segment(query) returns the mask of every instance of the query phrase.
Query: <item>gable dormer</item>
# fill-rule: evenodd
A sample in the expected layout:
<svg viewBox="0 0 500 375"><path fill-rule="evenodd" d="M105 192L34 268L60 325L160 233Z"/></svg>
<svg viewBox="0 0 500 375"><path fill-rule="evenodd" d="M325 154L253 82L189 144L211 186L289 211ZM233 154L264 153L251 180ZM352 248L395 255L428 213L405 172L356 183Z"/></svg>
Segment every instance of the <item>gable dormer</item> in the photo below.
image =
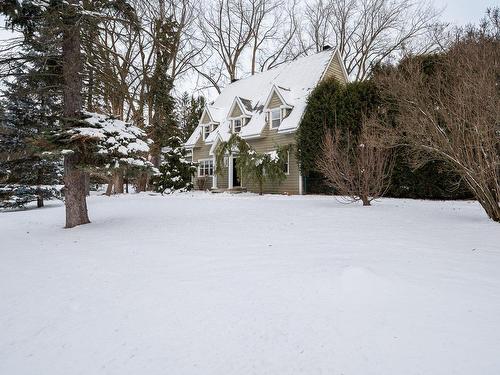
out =
<svg viewBox="0 0 500 375"><path fill-rule="evenodd" d="M268 124L270 129L278 129L282 122L290 113L293 108L293 106L289 104L285 97L287 95L284 93L290 91L275 85L273 85L264 106L264 110L266 111L266 123Z"/></svg>
<svg viewBox="0 0 500 375"><path fill-rule="evenodd" d="M250 121L252 114L252 108L251 101L241 98L237 96L234 99L229 111L228 118L230 122L230 128L232 133L239 133L243 127Z"/></svg>
<svg viewBox="0 0 500 375"><path fill-rule="evenodd" d="M201 132L201 137L204 142L212 132L217 128L219 124L213 117L208 106L204 109L200 120Z"/></svg>

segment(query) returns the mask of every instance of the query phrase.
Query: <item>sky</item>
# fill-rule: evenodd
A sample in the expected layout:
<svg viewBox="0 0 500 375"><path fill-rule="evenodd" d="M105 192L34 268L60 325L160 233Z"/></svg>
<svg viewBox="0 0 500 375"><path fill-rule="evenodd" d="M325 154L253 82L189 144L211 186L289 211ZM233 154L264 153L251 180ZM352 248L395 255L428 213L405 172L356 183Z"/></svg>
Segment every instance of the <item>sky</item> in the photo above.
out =
<svg viewBox="0 0 500 375"><path fill-rule="evenodd" d="M442 17L445 21L461 26L470 23L477 24L484 15L487 7L500 6L500 0L433 0L432 3L439 9L444 9Z"/></svg>

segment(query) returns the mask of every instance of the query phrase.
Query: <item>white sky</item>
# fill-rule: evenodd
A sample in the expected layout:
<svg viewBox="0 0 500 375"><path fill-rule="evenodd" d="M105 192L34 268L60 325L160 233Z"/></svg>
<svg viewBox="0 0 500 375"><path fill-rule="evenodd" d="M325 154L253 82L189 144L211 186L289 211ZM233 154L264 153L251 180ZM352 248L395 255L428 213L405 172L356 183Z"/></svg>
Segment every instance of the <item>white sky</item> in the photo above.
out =
<svg viewBox="0 0 500 375"><path fill-rule="evenodd" d="M484 15L488 7L500 6L500 0L434 0L432 1L438 9L444 8L443 16L443 20L459 25L464 25L470 23L477 24Z"/></svg>

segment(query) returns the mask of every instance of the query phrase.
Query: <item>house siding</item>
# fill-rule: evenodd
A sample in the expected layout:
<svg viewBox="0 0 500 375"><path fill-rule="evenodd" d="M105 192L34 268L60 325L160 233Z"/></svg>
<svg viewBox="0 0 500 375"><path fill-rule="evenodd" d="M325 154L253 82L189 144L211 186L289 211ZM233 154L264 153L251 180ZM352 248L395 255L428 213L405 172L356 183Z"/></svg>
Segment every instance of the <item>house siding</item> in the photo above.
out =
<svg viewBox="0 0 500 375"><path fill-rule="evenodd" d="M272 109L274 108L278 108L283 104L276 92L273 92L272 96L269 102L268 108Z"/></svg>
<svg viewBox="0 0 500 375"><path fill-rule="evenodd" d="M289 173L281 184L274 184L267 181L263 187L265 193L276 193L299 194L299 169L296 156L295 143L295 134L280 134L266 126L262 133L261 137L257 139L247 141L257 152L262 153L270 152L276 150L277 146L284 146L291 145L289 160ZM203 159L210 159L214 157L208 154L212 145L205 145L203 141L199 141L193 149L193 161L198 162ZM228 168L224 167L222 173L217 174L217 187L220 189L228 189ZM242 179L242 186L253 192L258 192L259 188L257 184ZM196 174L194 181L195 190L199 188L197 183L198 175ZM212 188L212 177L208 177L209 187Z"/></svg>
<svg viewBox="0 0 500 375"><path fill-rule="evenodd" d="M229 116L230 117L238 117L242 115L242 112L238 104L236 104L233 109L233 110Z"/></svg>
<svg viewBox="0 0 500 375"><path fill-rule="evenodd" d="M210 123L210 119L207 113L205 112L202 117L200 122L203 124L206 124Z"/></svg>
<svg viewBox="0 0 500 375"><path fill-rule="evenodd" d="M342 68L340 63L339 60L338 54L335 54L330 63L325 71L325 73L323 79L333 78L337 79L340 83L347 83L345 76L344 76Z"/></svg>
<svg viewBox="0 0 500 375"><path fill-rule="evenodd" d="M263 187L264 193L278 193L299 194L299 174L300 174L296 156L295 139L295 133L287 134L280 134L275 130L270 129L267 124L261 135L263 137L252 140L248 140L248 142L257 152L261 153L270 152L276 149L277 146L284 146L291 145L289 160L289 173L281 184L273 184L269 182L265 182ZM250 191L259 192L258 184L243 181L243 185Z"/></svg>
<svg viewBox="0 0 500 375"><path fill-rule="evenodd" d="M208 159L213 158L209 155L209 151L211 146L210 145L206 145L204 141L200 139L196 144L193 150L192 158L193 162L197 163L202 159ZM196 172L194 179L194 187L195 189L199 189L198 182L198 172ZM212 177L208 177L208 188L212 188Z"/></svg>

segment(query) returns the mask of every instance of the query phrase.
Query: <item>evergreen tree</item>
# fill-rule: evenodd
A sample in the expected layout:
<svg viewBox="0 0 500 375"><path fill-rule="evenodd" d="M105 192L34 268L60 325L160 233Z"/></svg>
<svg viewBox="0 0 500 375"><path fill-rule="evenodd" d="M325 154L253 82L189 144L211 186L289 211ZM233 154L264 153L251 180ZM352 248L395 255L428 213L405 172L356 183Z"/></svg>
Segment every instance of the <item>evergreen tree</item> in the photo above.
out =
<svg viewBox="0 0 500 375"><path fill-rule="evenodd" d="M180 136L185 142L193 132L198 125L200 119L205 105L205 100L203 96L191 96L185 91L178 101L177 118Z"/></svg>
<svg viewBox="0 0 500 375"><path fill-rule="evenodd" d="M186 159L186 151L182 146L183 143L180 137L174 136L169 139L168 146L162 150L163 158L159 168L159 174L153 178L153 185L156 191L169 194L177 191L182 192L191 190L193 186L192 182L192 178L198 168L191 162Z"/></svg>
<svg viewBox="0 0 500 375"><path fill-rule="evenodd" d="M11 184L36 185L49 185L61 183L61 165L60 160L47 159L41 155L41 149L36 145L36 141L44 132L57 128L57 113L61 108L55 97L44 90L46 84L41 76L32 71L27 74L20 74L14 82L6 83L6 89L4 93L4 104L3 119L0 130L0 156L0 166L11 171L6 175L0 175L3 182Z"/></svg>

